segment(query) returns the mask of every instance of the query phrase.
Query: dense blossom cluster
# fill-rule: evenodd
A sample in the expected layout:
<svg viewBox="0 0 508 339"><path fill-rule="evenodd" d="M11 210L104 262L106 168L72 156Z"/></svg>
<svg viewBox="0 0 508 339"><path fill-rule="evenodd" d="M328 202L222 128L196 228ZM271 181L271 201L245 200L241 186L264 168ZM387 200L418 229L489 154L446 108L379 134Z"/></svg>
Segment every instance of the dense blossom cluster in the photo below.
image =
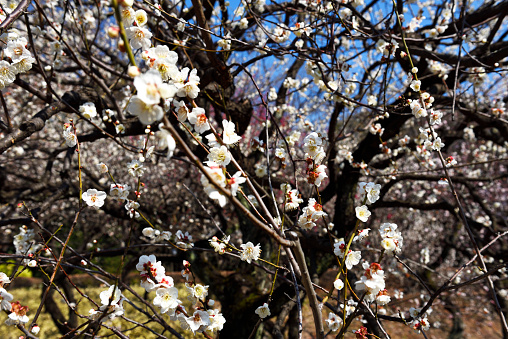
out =
<svg viewBox="0 0 508 339"><path fill-rule="evenodd" d="M43 247L36 239L36 235L34 230L30 229L26 226L19 227L20 233L15 236L13 240L14 245L16 250L16 254L18 254L27 257L31 257L41 250ZM24 264L28 264L30 260L26 258L22 260Z"/></svg>
<svg viewBox="0 0 508 339"><path fill-rule="evenodd" d="M8 316L5 322L6 325L25 325L29 320L28 315L27 317L28 307L26 306L22 306L19 301L13 302L14 297L5 288L11 281L9 277L3 272L0 272L0 310L8 313Z"/></svg>
<svg viewBox="0 0 508 339"><path fill-rule="evenodd" d="M10 30L6 33L3 33L0 37L0 41L2 42L3 54L7 60L0 60L0 90L11 84L15 79L17 74L24 73L28 71L32 68L32 64L36 62L35 58L32 57L31 52L27 49L28 41L26 37L22 36L20 31L15 30Z"/></svg>
<svg viewBox="0 0 508 339"><path fill-rule="evenodd" d="M222 329L226 321L218 309L213 309L214 301L208 297L208 286L204 286L195 282L191 277L190 266L190 262L184 261L184 269L182 273L186 281L185 284L188 294L188 299L195 308L193 313L186 309L179 297L179 290L175 285L172 277L167 275L164 267L160 261L158 261L154 255L143 255L139 259L136 269L140 272L141 282L141 286L148 292L155 292L155 296L153 300L153 305L160 308L161 314L168 314L172 320L180 322L182 329L189 329L194 333L206 332L208 334L213 334Z"/></svg>

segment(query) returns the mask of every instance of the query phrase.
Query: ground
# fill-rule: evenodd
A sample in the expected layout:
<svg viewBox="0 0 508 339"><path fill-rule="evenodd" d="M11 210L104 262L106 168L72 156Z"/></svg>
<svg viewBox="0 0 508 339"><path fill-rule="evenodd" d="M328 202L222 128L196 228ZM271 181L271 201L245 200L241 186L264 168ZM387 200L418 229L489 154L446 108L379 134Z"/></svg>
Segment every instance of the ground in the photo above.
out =
<svg viewBox="0 0 508 339"><path fill-rule="evenodd" d="M491 306L481 304L474 300L486 300L486 292L478 285L468 287L465 291L450 295L462 311L465 328L464 333L464 339L482 338L501 338L502 334L497 315ZM41 292L41 279L29 278L19 278L9 291L18 300L24 305L28 305L29 309L28 315L31 320L37 309ZM436 339L447 338L452 322L451 314L443 308L442 302L438 302L433 307L433 311L429 317L431 328L426 334L429 339ZM407 311L411 307L417 306L414 301L420 300L421 294L405 290L404 286L398 286L398 279L387 280L387 290L392 291L396 288L404 293L404 297L400 299L392 299L386 313L396 315L398 311ZM423 338L422 334L418 334L410 327L403 324L385 321L383 323L388 334L398 339ZM60 337L48 313L42 312L37 323L41 326L40 339ZM123 320L115 320L107 324L130 330L126 334L132 338L156 338L156 336ZM303 339L309 339L314 338L314 325L312 319L312 313L307 303L304 303L303 313L304 325ZM5 339L17 339L22 333L13 327L9 327L2 323L0 325L0 332ZM81 290L98 302L98 294L108 287L93 285L86 281L80 283L91 285ZM125 302L126 316L140 322L148 320L145 316L142 316ZM88 300L82 298L77 307L81 314L87 314L92 305ZM336 272L328 271L319 282L324 286L331 286ZM185 338L194 338L191 331L183 331ZM362 325L359 321L352 324L351 330L357 329ZM137 293L143 294L145 290L132 284ZM162 327L154 325L152 329L161 333ZM64 311L64 301L60 298L56 298ZM354 334L348 333L345 338L355 338ZM181 294L185 292L183 286L179 283ZM112 333L104 330L100 335L106 335ZM336 334L331 333L327 338L334 338ZM126 291L125 296L130 299L134 300ZM324 311L323 317L327 318L328 312ZM179 324L173 324L174 328L179 329ZM175 273L173 277L178 278L179 273ZM180 300L187 300L184 295ZM148 297L153 299L153 294ZM79 281L79 277L75 278Z"/></svg>

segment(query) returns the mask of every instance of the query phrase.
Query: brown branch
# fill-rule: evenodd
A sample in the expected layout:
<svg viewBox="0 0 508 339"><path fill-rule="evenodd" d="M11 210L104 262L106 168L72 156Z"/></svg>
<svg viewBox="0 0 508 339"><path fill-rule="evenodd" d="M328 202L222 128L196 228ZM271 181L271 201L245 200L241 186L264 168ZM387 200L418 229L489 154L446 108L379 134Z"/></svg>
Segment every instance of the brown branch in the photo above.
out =
<svg viewBox="0 0 508 339"><path fill-rule="evenodd" d="M19 4L17 6L5 19L1 24L0 22L0 34L2 34L8 30L13 22L20 16L21 16L26 9L29 5L31 1L25 0L21 0Z"/></svg>

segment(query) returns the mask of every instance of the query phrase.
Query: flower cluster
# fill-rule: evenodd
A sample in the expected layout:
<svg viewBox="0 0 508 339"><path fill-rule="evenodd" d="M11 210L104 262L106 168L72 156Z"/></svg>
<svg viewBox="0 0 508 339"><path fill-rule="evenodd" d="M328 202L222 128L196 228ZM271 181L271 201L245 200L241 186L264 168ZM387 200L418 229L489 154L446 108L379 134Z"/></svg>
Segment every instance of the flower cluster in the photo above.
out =
<svg viewBox="0 0 508 339"><path fill-rule="evenodd" d="M169 241L171 237L172 233L168 231L161 231L154 229L151 227L147 227L142 230L142 234L148 238L155 242L165 241Z"/></svg>
<svg viewBox="0 0 508 339"><path fill-rule="evenodd" d="M221 241L215 236L209 240L211 246L214 248L215 252L220 253L218 254L223 254L226 252L227 248L227 244L229 243L230 237L228 236L224 237L222 241Z"/></svg>
<svg viewBox="0 0 508 339"><path fill-rule="evenodd" d="M383 58L387 58L391 56L395 56L395 51L399 48L399 44L393 39L392 38L390 42L388 42L382 39L380 39L376 44L376 49L378 52L383 54Z"/></svg>
<svg viewBox="0 0 508 339"><path fill-rule="evenodd" d="M26 324L29 320L28 316L26 314L28 310L28 306L22 306L19 301L15 301L17 302L11 302L11 310L10 308L11 313L8 315L8 319L5 322L6 325L22 325Z"/></svg>
<svg viewBox="0 0 508 339"><path fill-rule="evenodd" d="M236 172L230 179L226 179L225 172L225 168L215 161L207 161L205 169L212 179L222 188L230 188L232 196L236 196L240 184L244 183L246 179L240 171ZM227 201L225 196L219 192L216 186L210 182L206 176L202 174L201 179L201 183L204 187L204 191L208 194L209 198L217 201L221 207L225 206ZM209 156L209 158L215 158L223 163L225 161L229 161L230 157L229 152L223 145L221 148L213 147ZM214 151L213 155L210 155Z"/></svg>
<svg viewBox="0 0 508 339"><path fill-rule="evenodd" d="M109 196L111 199L124 201L127 200L131 188L129 185L116 183L118 184L111 184L110 187L110 191Z"/></svg>
<svg viewBox="0 0 508 339"><path fill-rule="evenodd" d="M352 269L352 267L356 265L360 262L361 256L361 252L359 251L353 251L350 249L346 255L345 264L348 270ZM344 239L339 239L334 245L334 254L340 258L344 258L344 256L346 249L346 245L344 241Z"/></svg>
<svg viewBox="0 0 508 339"><path fill-rule="evenodd" d="M31 55L31 53L27 48L28 42L26 38L20 36L17 30L12 29L0 36L0 41L4 44L3 49L3 54L10 62L6 60L0 60L0 90L11 84L15 79L17 74L28 72L32 68L32 64L36 61Z"/></svg>
<svg viewBox="0 0 508 339"><path fill-rule="evenodd" d="M326 166L319 163L325 158L326 154L322 145L322 140L316 132L313 132L305 137L304 142L303 148L306 153L305 155L307 160L307 180L309 184L313 184L319 187L324 179L327 178L326 170Z"/></svg>
<svg viewBox="0 0 508 339"><path fill-rule="evenodd" d="M281 184L280 188L285 194L285 203L284 208L286 211L290 211L295 209L298 208L299 204L303 202L303 200L300 195L297 189L292 189L291 185L289 184Z"/></svg>
<svg viewBox="0 0 508 339"><path fill-rule="evenodd" d="M321 218L327 215L322 209L322 207L314 198L310 198L308 202L308 206L304 207L300 216L298 220L298 224L301 228L306 230L310 230L316 226L316 222Z"/></svg>
<svg viewBox="0 0 508 339"><path fill-rule="evenodd" d="M427 314L420 316L419 315L421 308L415 308L411 307L409 312L410 316L414 319L408 324L411 326L419 333L423 330L426 331L430 328L430 324L427 318Z"/></svg>
<svg viewBox="0 0 508 339"><path fill-rule="evenodd" d="M101 301L101 305L98 310L94 309L89 309L89 315L91 319L103 321L113 319L117 317L121 317L124 313L123 302L125 299L122 295L121 291L117 285L112 285L106 290L101 292L99 296Z"/></svg>
<svg viewBox="0 0 508 339"><path fill-rule="evenodd" d="M359 291L363 291L366 293L365 297L365 301L369 302L373 302L375 299L380 305L384 305L390 301L390 297L385 293L385 281L384 272L381 267L378 263L367 264L365 261L362 265L365 271L360 280L355 282L355 286Z"/></svg>
<svg viewBox="0 0 508 339"><path fill-rule="evenodd" d="M169 110L172 101L174 100L174 107L182 123L186 120L188 111L184 103L173 99L174 97L196 99L200 90L198 86L200 79L197 75L197 69L190 70L187 66L181 70L177 67L178 57L177 53L169 50L168 46L162 45L151 47L150 41L152 34L145 26L147 20L145 10L139 10L135 12L131 7L125 6L122 10L123 21L127 26L126 31L132 47L136 49L142 48L142 57L150 68L148 72L139 75L135 74L134 84L137 94L132 97L127 108L131 114L137 116L142 123L146 125L162 119L164 112L161 102L163 99L165 109ZM196 132L201 133L209 128L203 109L195 107L189 115L189 122L195 125Z"/></svg>
<svg viewBox="0 0 508 339"><path fill-rule="evenodd" d="M97 111L94 103L90 102L86 102L79 107L79 111L83 116L85 118L90 120L95 117L97 116Z"/></svg>
<svg viewBox="0 0 508 339"><path fill-rule="evenodd" d="M67 124L64 124L63 136L66 144L68 147L72 147L76 146L77 142L77 137L75 133L74 128L71 124L65 123Z"/></svg>
<svg viewBox="0 0 508 339"><path fill-rule="evenodd" d="M184 232L180 230L178 230L175 235L175 239L176 243L177 246L184 249L189 249L193 247L194 247L193 239L191 235L187 232Z"/></svg>
<svg viewBox="0 0 508 339"><path fill-rule="evenodd" d="M8 276L4 272L0 272L0 311L10 312L6 321L5 322L6 325L22 325L26 324L30 320L26 314L28 310L28 306L22 306L19 301L13 302L13 295L8 292L4 287L11 282Z"/></svg>
<svg viewBox="0 0 508 339"><path fill-rule="evenodd" d="M311 159L315 163L319 163L323 160L326 155L325 150L324 152L323 144L322 140L316 132L312 132L305 137L303 141L304 142L303 147L304 152L306 153L305 157Z"/></svg>
<svg viewBox="0 0 508 339"><path fill-rule="evenodd" d="M208 309L208 307L214 305L214 301L208 298L208 286L197 284L190 279L190 263L184 260L184 268L182 274L186 280L185 286L189 294L188 298L192 303L196 305L194 313L190 314L185 308L179 298L179 290L175 285L173 279L165 274L165 270L160 261L157 261L155 255L143 255L139 259L136 269L140 271L141 279L141 286L148 292L156 291L153 301L154 306L159 307L162 314L167 313L174 321L179 320L182 329L190 329L194 333L206 332L212 334L218 331L222 330L223 326L226 321L222 314L216 309ZM202 307L197 306L199 302Z"/></svg>
<svg viewBox="0 0 508 339"><path fill-rule="evenodd" d="M377 201L379 198L381 186L380 184L375 184L371 182L367 183L365 182L361 182L358 184L359 190L359 194L362 200L366 198L366 202L367 204L371 204Z"/></svg>
<svg viewBox="0 0 508 339"><path fill-rule="evenodd" d="M31 257L38 252L42 248L42 244L37 244L35 231L32 229L30 229L24 225L18 229L21 231L14 237L13 242L16 250L16 254ZM28 264L31 259L23 259L23 264Z"/></svg>
<svg viewBox="0 0 508 339"><path fill-rule="evenodd" d="M432 156L431 151L436 149L436 151L440 150L445 146L443 142L436 132L428 128L424 128L420 127L418 136L415 140L417 153L419 157L421 157L422 161L427 164L430 168L434 168L437 166L435 162L431 157Z"/></svg>
<svg viewBox="0 0 508 339"><path fill-rule="evenodd" d="M393 223L383 223L380 227L380 234L382 238L381 243L382 248L386 251L391 253L392 252L398 253L401 251L403 243L403 238L401 232L397 231L397 225Z"/></svg>

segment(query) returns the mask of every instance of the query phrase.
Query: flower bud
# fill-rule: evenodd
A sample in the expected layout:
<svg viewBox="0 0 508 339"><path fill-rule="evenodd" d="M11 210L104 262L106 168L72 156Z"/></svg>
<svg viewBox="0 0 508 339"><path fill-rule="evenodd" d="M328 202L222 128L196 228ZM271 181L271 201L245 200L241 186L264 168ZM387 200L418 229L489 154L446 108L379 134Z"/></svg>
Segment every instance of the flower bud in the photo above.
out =
<svg viewBox="0 0 508 339"><path fill-rule="evenodd" d="M140 71L138 67L136 66L129 66L128 70L128 74L129 76L134 78L135 77L139 75L140 73Z"/></svg>
<svg viewBox="0 0 508 339"><path fill-rule="evenodd" d="M119 40L118 43L118 48L120 52L125 53L126 51L126 49L125 44L123 40Z"/></svg>
<svg viewBox="0 0 508 339"><path fill-rule="evenodd" d="M108 27L107 32L108 36L113 39L114 38L118 38L120 30L118 26L113 26L115 25Z"/></svg>

